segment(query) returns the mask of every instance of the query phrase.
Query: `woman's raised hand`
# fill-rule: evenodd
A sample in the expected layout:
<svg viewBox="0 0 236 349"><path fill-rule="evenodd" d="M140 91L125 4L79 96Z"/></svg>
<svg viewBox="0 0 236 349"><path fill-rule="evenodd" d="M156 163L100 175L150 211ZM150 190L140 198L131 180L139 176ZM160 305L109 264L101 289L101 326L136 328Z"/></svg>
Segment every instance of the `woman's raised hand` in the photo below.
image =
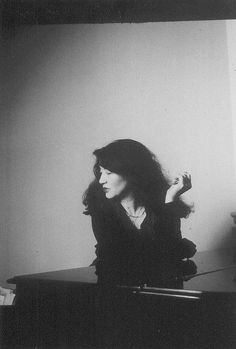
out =
<svg viewBox="0 0 236 349"><path fill-rule="evenodd" d="M166 195L166 199L165 202L167 203L173 201L177 198L182 194L192 188L191 177L191 176L188 172L184 172L174 179L173 183L167 191Z"/></svg>

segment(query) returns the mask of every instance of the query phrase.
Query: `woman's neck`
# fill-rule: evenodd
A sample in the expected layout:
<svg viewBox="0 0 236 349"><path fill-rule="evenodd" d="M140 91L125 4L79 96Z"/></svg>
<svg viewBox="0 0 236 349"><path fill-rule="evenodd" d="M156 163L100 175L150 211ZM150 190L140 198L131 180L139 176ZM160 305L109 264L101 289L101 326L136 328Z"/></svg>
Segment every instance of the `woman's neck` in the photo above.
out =
<svg viewBox="0 0 236 349"><path fill-rule="evenodd" d="M137 210L138 212L142 206L136 204L133 194L130 193L123 198L122 198L120 202L123 207L128 214L133 215L137 214Z"/></svg>
<svg viewBox="0 0 236 349"><path fill-rule="evenodd" d="M136 203L134 199L133 195L128 195L120 201L121 204L126 212L127 215L136 228L139 229L141 228L141 225L144 220L146 216L146 211L144 206L138 205Z"/></svg>

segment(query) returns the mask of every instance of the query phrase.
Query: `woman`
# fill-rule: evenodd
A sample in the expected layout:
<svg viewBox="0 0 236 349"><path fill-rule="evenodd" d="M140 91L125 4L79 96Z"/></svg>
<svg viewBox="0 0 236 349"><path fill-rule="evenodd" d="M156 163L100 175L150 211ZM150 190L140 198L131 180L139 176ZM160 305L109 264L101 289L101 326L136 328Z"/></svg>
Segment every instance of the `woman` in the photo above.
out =
<svg viewBox="0 0 236 349"><path fill-rule="evenodd" d="M96 250L97 259L92 264L96 266L99 281L118 284L139 285L146 284L151 286L160 285L159 283L165 276L170 264L192 256L196 251L195 244L186 239L182 239L180 228L180 218L189 216L190 208L178 197L191 188L191 176L186 172L175 179L173 184L169 185L162 172L161 167L154 155L142 143L129 139L119 139L100 149L95 150L96 162L94 166L95 179L89 186L84 195L83 203L86 207L85 214L91 215L93 232L97 241Z"/></svg>

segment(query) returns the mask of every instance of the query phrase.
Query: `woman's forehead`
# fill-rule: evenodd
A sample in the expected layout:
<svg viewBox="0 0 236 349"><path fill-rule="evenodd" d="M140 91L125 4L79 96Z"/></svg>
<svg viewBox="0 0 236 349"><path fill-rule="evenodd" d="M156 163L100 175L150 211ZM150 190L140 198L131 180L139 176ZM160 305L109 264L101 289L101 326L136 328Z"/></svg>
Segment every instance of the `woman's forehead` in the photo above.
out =
<svg viewBox="0 0 236 349"><path fill-rule="evenodd" d="M115 159L98 159L97 164L96 162L96 167L99 171L104 170L111 171L109 172L119 173L124 170L124 169L121 163Z"/></svg>

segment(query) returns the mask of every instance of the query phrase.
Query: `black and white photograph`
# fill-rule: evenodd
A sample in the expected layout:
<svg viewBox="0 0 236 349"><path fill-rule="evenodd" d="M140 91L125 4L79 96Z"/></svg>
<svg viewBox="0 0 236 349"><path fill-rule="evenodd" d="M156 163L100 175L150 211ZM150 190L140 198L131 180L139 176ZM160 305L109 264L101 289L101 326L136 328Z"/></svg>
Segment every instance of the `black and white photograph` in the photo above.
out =
<svg viewBox="0 0 236 349"><path fill-rule="evenodd" d="M0 348L7 349L236 349L236 5L235 1L113 0L1 0L1 40L0 191Z"/></svg>

